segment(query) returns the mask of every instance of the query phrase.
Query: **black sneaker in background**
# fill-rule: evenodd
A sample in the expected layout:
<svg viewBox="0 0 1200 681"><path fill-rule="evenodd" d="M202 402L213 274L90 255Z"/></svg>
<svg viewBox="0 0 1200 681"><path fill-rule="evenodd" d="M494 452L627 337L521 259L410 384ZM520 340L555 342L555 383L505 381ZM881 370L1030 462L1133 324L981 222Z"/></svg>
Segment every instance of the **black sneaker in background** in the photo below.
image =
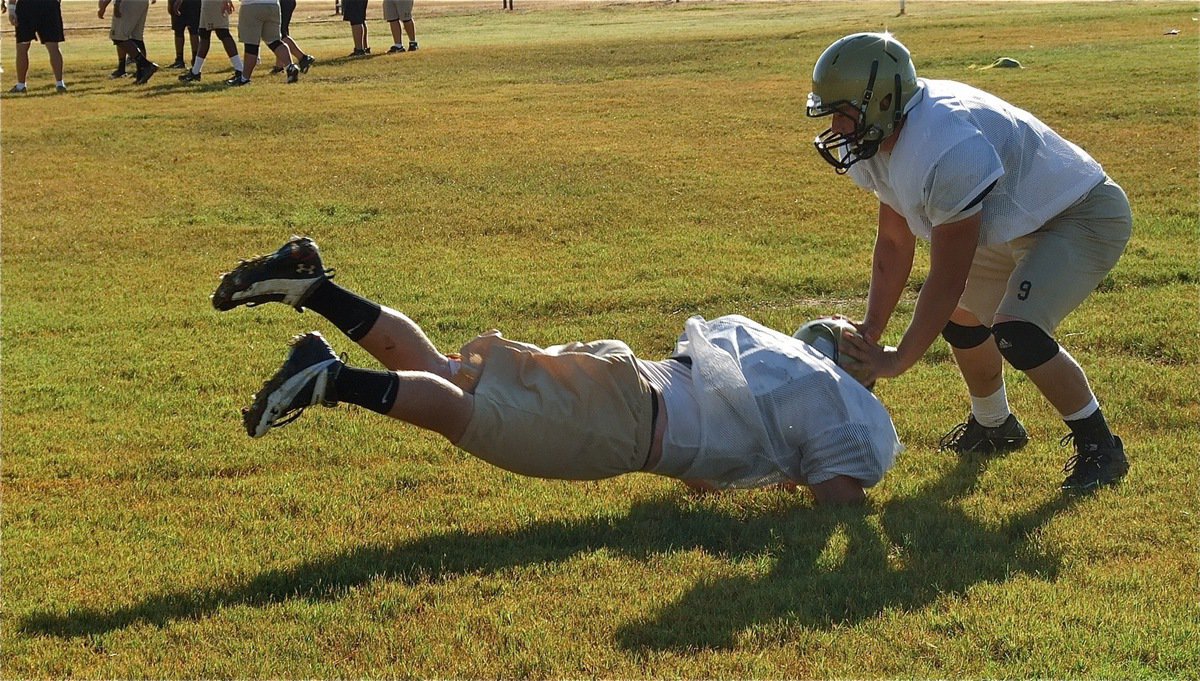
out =
<svg viewBox="0 0 1200 681"><path fill-rule="evenodd" d="M950 450L960 454L978 453L989 454L996 454L1015 451L1025 446L1028 442L1028 433L1013 413L1009 415L1003 424L995 427L985 427L979 424L972 413L966 422L961 423L941 438L938 451Z"/></svg>

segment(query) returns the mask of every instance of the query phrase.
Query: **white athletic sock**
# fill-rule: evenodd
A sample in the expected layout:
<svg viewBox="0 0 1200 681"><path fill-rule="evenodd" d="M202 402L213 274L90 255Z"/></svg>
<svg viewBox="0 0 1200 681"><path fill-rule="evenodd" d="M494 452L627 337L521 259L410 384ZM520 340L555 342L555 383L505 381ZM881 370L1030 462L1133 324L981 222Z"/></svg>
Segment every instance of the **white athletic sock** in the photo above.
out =
<svg viewBox="0 0 1200 681"><path fill-rule="evenodd" d="M987 427L996 427L1002 425L1011 413L1007 399L1005 386L1002 384L1000 388L991 395L984 397L971 396L971 412L980 425Z"/></svg>
<svg viewBox="0 0 1200 681"><path fill-rule="evenodd" d="M56 86L65 87L65 80L57 80L56 82Z"/></svg>
<svg viewBox="0 0 1200 681"><path fill-rule="evenodd" d="M229 58L235 70L240 71L244 71L244 65L241 55L235 55Z"/></svg>
<svg viewBox="0 0 1200 681"><path fill-rule="evenodd" d="M1063 415L1062 418L1065 421L1076 421L1084 419L1090 416L1100 409L1098 401L1094 395L1093 395L1089 403L1079 411L1069 415Z"/></svg>
<svg viewBox="0 0 1200 681"><path fill-rule="evenodd" d="M202 68L206 58L202 57L196 57L194 61L191 69L193 73L198 75L202 73Z"/></svg>

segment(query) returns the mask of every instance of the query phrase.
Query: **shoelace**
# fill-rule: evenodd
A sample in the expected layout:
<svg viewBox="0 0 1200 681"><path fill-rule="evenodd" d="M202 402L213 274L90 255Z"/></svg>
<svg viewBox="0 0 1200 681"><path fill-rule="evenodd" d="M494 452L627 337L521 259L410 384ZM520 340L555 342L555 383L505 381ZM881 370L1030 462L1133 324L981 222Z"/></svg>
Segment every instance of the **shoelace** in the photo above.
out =
<svg viewBox="0 0 1200 681"><path fill-rule="evenodd" d="M1105 457L1101 452L1098 447L1084 451L1084 447L1079 444L1075 439L1075 433L1069 433L1060 439L1060 446L1065 447L1069 445L1074 446L1075 454L1068 458L1062 469L1063 473L1070 474L1077 468L1084 466L1088 466L1099 467Z"/></svg>
<svg viewBox="0 0 1200 681"><path fill-rule="evenodd" d="M958 444L965 435L970 425L970 421L968 420L957 425L942 437L939 443L939 451L952 448Z"/></svg>

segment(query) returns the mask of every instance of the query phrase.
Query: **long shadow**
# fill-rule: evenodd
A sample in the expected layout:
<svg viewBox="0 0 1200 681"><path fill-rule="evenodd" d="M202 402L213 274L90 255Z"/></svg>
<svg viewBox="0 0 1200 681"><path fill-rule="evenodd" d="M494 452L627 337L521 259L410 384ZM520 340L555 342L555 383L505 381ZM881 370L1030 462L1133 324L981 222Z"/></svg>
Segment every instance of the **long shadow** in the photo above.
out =
<svg viewBox="0 0 1200 681"><path fill-rule="evenodd" d="M650 619L619 628L616 639L626 648L671 649L732 648L738 634L757 624L776 622L815 628L827 628L876 616L888 609L916 610L947 594L962 594L974 584L1006 581L1020 575L1034 575L1047 580L1055 579L1062 560L1040 548L1036 534L1049 520L1075 503L1079 497L1059 496L991 528L963 512L960 501L972 491L985 464L981 459L962 459L955 468L914 495L890 501L878 512L879 530L871 526L872 514L845 512L820 523L820 532L843 531L845 536L841 562L833 567L817 560L825 544L819 537L797 537L769 574L755 579L725 580L699 586Z"/></svg>
<svg viewBox="0 0 1200 681"><path fill-rule="evenodd" d="M1033 573L1052 580L1060 566L1058 557L1042 553L1028 537L1071 502L1067 499L1050 501L995 528L985 527L959 510L957 502L974 485L982 464L963 461L945 477L911 498L897 499L877 513L868 509L816 510L785 505L754 514L669 496L634 506L626 516L538 523L514 532L450 532L392 545L371 545L317 559L289 569L267 571L244 583L158 594L128 607L36 612L25 619L20 629L27 634L82 638L144 623L161 626L173 621L198 619L231 605L267 605L295 599L336 600L354 587L380 578L407 583L561 561L602 548L644 560L660 554L697 549L735 561L773 561L769 574L754 579L742 577L704 581L650 619L625 625L614 632L619 646L635 649L685 649L732 647L738 634L752 626L776 621L820 628L871 617L890 607L919 608L946 593L962 593L973 584ZM844 532L846 550L841 564L831 568L820 558L833 534ZM871 524L881 523L886 539Z"/></svg>

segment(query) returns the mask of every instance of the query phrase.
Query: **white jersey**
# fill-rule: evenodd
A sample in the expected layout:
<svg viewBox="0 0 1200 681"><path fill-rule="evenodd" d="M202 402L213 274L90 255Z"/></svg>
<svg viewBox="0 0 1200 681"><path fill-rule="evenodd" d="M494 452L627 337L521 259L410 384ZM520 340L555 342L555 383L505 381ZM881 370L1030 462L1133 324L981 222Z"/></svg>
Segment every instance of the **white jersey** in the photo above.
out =
<svg viewBox="0 0 1200 681"><path fill-rule="evenodd" d="M689 319L674 353L683 362L641 363L644 375L662 391L668 417L661 464L654 472L681 479L702 480L720 488L755 487L784 481L817 484L844 474L871 486L879 481L902 449L890 417L878 399L837 366L807 344L741 316L733 315L706 321L699 317Z"/></svg>
<svg viewBox="0 0 1200 681"><path fill-rule="evenodd" d="M859 186L875 193L878 199L902 215L915 235L929 241L933 227L969 217L982 209L981 246L1005 243L1036 230L1087 194L1106 177L1102 168L1090 155L1046 126L1033 115L981 90L953 81L919 79L922 87L910 109L894 149L853 165L848 173ZM997 183L980 204L970 205L993 183Z"/></svg>

